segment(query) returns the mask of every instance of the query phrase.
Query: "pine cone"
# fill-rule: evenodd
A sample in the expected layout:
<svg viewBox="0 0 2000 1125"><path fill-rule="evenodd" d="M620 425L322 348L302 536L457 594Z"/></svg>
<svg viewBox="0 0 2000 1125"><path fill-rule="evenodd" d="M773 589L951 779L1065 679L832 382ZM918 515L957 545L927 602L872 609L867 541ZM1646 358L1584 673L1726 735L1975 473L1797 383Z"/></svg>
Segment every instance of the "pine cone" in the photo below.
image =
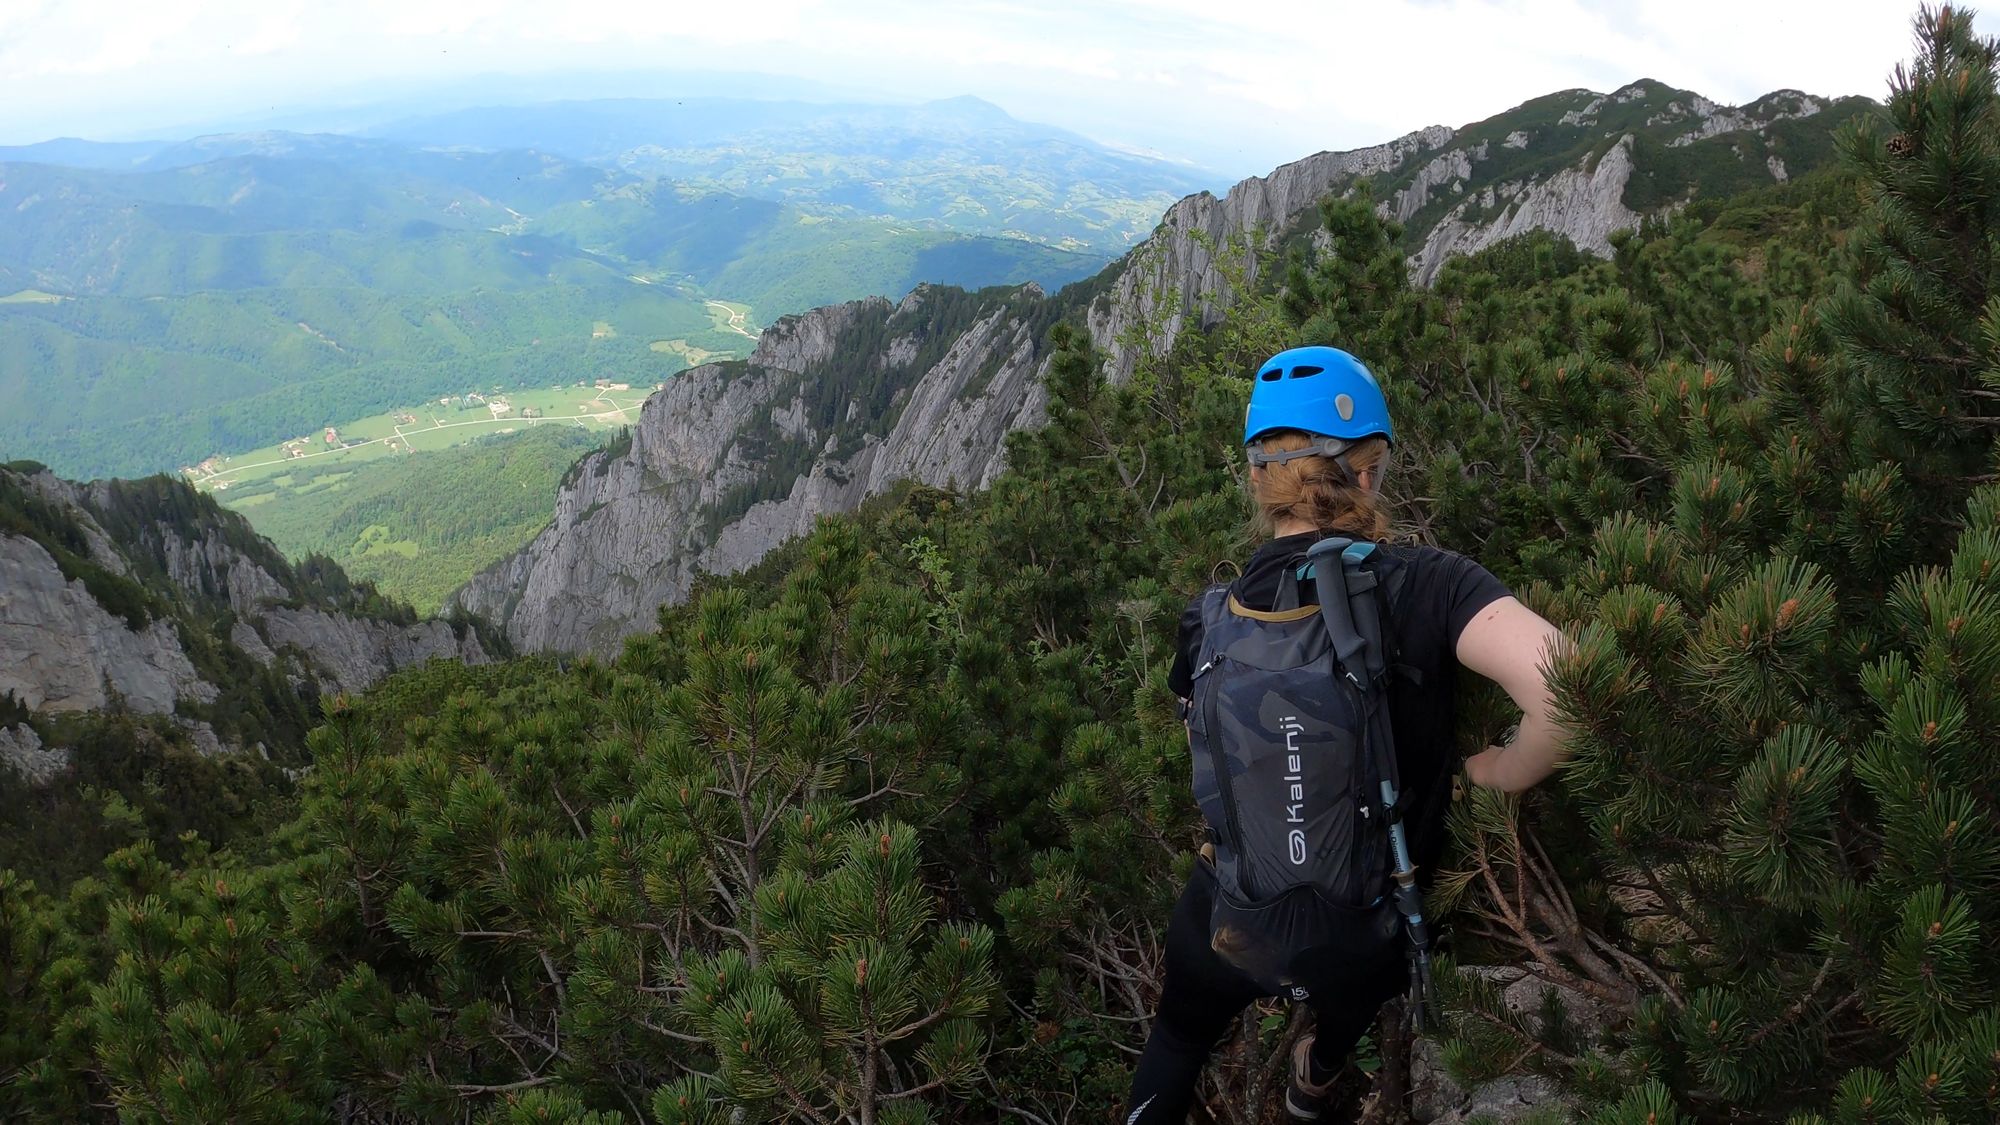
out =
<svg viewBox="0 0 2000 1125"><path fill-rule="evenodd" d="M1907 158L1914 154L1915 148L1914 142L1905 133L1898 133L1890 138L1886 144L1886 150L1890 156L1900 159Z"/></svg>

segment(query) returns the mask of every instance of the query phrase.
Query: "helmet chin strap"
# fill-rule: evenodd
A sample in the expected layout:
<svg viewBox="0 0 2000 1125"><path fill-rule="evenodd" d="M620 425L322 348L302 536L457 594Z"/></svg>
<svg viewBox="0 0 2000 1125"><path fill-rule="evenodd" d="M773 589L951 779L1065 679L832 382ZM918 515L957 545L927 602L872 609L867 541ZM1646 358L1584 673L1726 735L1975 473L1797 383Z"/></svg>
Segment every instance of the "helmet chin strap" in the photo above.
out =
<svg viewBox="0 0 2000 1125"><path fill-rule="evenodd" d="M1351 485L1359 486L1360 477L1348 462L1347 455L1354 448L1355 442L1323 435L1313 435L1312 444L1299 449L1269 452L1260 449L1255 441L1246 446L1247 457L1253 466L1283 464L1296 459L1314 456L1325 457L1338 466Z"/></svg>
<svg viewBox="0 0 2000 1125"><path fill-rule="evenodd" d="M1312 444L1299 449L1268 452L1261 449L1255 441L1245 447L1250 463L1254 465L1282 464L1297 459L1312 456L1323 456L1340 463L1343 469L1348 469L1343 457L1353 446L1353 442L1323 435L1313 435Z"/></svg>

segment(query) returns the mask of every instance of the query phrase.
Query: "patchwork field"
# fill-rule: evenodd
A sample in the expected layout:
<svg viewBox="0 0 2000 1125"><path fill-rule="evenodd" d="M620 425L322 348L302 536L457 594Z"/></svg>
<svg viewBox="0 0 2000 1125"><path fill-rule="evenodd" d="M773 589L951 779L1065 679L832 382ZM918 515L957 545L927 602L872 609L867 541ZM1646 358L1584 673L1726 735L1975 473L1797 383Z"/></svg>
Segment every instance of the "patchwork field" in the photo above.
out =
<svg viewBox="0 0 2000 1125"><path fill-rule="evenodd" d="M657 387L612 383L605 386L572 386L448 396L343 423L240 454L216 457L182 470L189 481L205 491L222 492L265 481L282 490L300 491L307 486L293 483L302 470L360 463L412 453L441 451L496 434L507 434L545 425L605 432L635 423L642 400ZM311 489L338 489L339 479L317 471L311 475ZM274 494L260 493L261 499L224 497L225 503L246 508L270 501Z"/></svg>
<svg viewBox="0 0 2000 1125"><path fill-rule="evenodd" d="M524 544L546 522L558 480L574 461L637 420L641 404L657 385L605 384L452 395L357 419L234 456L216 457L182 471L192 483L250 519L254 527L289 555L323 554L423 612L437 612L452 590L483 568Z"/></svg>

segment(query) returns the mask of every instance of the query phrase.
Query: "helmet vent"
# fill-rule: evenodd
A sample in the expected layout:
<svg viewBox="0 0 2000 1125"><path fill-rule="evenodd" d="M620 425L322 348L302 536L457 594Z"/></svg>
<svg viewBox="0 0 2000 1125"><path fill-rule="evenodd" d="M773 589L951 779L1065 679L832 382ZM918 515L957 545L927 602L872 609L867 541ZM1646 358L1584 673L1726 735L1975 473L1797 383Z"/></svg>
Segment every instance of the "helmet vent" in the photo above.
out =
<svg viewBox="0 0 2000 1125"><path fill-rule="evenodd" d="M1324 369L1318 366L1302 365L1293 368L1290 372L1290 378L1304 378L1321 373Z"/></svg>
<svg viewBox="0 0 2000 1125"><path fill-rule="evenodd" d="M1259 377L1263 381L1277 381L1283 377L1284 371L1282 367L1274 367L1262 372Z"/></svg>

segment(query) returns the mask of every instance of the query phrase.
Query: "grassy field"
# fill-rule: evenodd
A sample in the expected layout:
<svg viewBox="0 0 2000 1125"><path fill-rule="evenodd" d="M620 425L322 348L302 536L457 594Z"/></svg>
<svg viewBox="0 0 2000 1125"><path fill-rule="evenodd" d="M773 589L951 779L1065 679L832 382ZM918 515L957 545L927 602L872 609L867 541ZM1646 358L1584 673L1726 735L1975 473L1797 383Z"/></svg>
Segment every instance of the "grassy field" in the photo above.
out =
<svg viewBox="0 0 2000 1125"><path fill-rule="evenodd" d="M719 331L736 333L755 341L760 330L749 322L751 306L743 303L706 299L705 304L715 329Z"/></svg>
<svg viewBox="0 0 2000 1125"><path fill-rule="evenodd" d="M255 528L294 558L313 551L335 558L350 572L427 612L436 612L453 589L524 543L547 521L558 480L575 459L638 420L640 406L658 384L592 383L450 395L339 423L332 444L321 429L233 456L218 456L183 471L189 481L249 518ZM681 340L688 363L720 356Z"/></svg>
<svg viewBox="0 0 2000 1125"><path fill-rule="evenodd" d="M345 422L333 428L338 443L327 443L325 431L305 434L245 453L214 458L185 473L189 480L204 491L223 492L257 482L270 482L278 490L244 498L244 504L225 497L232 506L248 507L280 501L284 493L339 489L342 479L321 469L452 448L484 437L544 426L610 431L636 422L640 406L653 385L617 389L573 386L490 393L482 403L458 395ZM497 414L491 406L504 402L510 409ZM309 485L301 470L312 470Z"/></svg>
<svg viewBox="0 0 2000 1125"><path fill-rule="evenodd" d="M697 366L714 360L731 358L728 353L711 351L691 344L683 339L653 340L649 345L651 351L678 356L690 367Z"/></svg>
<svg viewBox="0 0 2000 1125"><path fill-rule="evenodd" d="M466 426L430 431L436 440L451 436L452 448L410 452L383 453L382 442L315 459L294 458L289 465L245 471L217 498L249 518L256 530L293 558L315 552L335 558L352 576L374 580L383 591L407 600L421 612L437 612L451 592L478 571L525 544L548 521L559 480L577 458L614 437L617 413L571 387L568 403L587 407L578 418ZM621 408L634 415L635 401Z"/></svg>

